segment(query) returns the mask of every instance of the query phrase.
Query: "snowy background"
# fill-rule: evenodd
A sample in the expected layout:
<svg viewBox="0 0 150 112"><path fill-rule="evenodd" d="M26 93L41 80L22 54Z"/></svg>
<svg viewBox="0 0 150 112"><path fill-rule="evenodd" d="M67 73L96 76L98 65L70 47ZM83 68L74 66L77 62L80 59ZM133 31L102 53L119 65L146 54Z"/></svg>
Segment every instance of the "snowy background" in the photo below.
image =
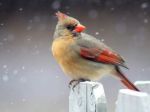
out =
<svg viewBox="0 0 150 112"><path fill-rule="evenodd" d="M124 71L133 82L137 80L150 80L150 8L150 4L149 0L54 0L0 0L0 112L68 112L68 97L69 91L68 86L69 78L65 76L52 56L50 49L54 31L57 20L54 14L57 10L59 10L79 19L87 28L86 32L97 37L106 43L118 52L124 56L130 69ZM120 88L124 88L118 81L110 77L103 79L99 81L103 83L108 101L109 112L113 112L115 107L115 101L117 97L117 93Z"/></svg>

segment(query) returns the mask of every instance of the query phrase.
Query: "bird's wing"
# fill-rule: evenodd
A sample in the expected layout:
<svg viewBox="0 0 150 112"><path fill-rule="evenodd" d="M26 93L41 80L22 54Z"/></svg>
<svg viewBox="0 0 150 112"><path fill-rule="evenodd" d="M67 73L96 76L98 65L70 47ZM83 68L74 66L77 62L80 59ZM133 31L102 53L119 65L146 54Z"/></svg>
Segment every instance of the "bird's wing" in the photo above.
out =
<svg viewBox="0 0 150 112"><path fill-rule="evenodd" d="M102 63L111 64L118 66L121 66L126 68L128 67L124 64L125 62L121 56L107 46L103 43L97 39L91 36L86 34L82 34L81 38L77 40L78 50L79 48L78 52L79 54L82 58L96 62Z"/></svg>

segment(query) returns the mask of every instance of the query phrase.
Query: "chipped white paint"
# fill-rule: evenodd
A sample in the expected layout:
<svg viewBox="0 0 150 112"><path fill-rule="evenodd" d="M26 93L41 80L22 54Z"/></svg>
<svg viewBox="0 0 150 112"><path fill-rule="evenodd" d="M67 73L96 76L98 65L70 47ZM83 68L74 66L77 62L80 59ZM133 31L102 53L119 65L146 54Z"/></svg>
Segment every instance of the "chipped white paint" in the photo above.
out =
<svg viewBox="0 0 150 112"><path fill-rule="evenodd" d="M137 92L132 90L126 89L121 89L119 92L118 101L117 99L116 108L116 112L150 112L150 95L146 93L142 92Z"/></svg>
<svg viewBox="0 0 150 112"><path fill-rule="evenodd" d="M104 91L102 84L95 82L91 82L85 81L87 82L82 82L77 85L74 89L72 87L70 91L69 102L69 112L104 112L108 111L106 109L106 99Z"/></svg>
<svg viewBox="0 0 150 112"><path fill-rule="evenodd" d="M146 93L150 94L150 81L136 81L135 84L142 92L146 92Z"/></svg>

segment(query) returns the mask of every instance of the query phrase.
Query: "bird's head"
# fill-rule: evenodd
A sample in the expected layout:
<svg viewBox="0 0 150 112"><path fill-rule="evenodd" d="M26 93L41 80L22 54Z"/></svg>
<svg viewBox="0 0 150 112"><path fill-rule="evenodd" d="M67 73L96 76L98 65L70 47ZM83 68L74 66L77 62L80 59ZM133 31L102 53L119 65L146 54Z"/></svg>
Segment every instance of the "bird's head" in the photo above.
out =
<svg viewBox="0 0 150 112"><path fill-rule="evenodd" d="M61 30L62 31L66 31L64 32L66 33L74 34L78 34L85 30L85 26L84 26L81 24L80 23L78 20L65 14L58 11L56 14L56 15L58 19L58 23L56 29L56 30L60 31L58 32L56 33L61 33ZM63 32L62 33L65 33Z"/></svg>

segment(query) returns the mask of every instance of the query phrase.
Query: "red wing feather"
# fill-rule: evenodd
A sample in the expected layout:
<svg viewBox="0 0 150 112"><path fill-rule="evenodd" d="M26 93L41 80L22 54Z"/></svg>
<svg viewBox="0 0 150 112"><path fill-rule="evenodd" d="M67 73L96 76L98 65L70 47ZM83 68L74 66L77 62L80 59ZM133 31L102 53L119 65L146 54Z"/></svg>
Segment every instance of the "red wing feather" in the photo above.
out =
<svg viewBox="0 0 150 112"><path fill-rule="evenodd" d="M80 55L85 58L93 61L104 63L118 65L122 66L126 68L127 68L124 64L124 60L117 54L113 52L108 49L102 50L100 50L96 48L81 48Z"/></svg>
<svg viewBox="0 0 150 112"><path fill-rule="evenodd" d="M102 51L101 54L102 55L104 55L110 57L114 59L117 59L123 62L125 61L117 54L113 52L108 49L106 49Z"/></svg>

